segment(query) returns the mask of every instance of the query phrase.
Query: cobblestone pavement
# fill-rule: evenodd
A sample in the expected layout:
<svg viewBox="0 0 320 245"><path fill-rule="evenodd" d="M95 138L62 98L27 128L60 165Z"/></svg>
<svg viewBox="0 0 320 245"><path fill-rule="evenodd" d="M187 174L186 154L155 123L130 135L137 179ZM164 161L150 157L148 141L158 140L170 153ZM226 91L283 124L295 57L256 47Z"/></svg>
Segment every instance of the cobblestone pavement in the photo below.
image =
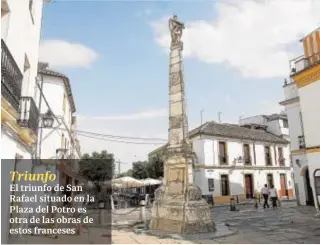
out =
<svg viewBox="0 0 320 245"><path fill-rule="evenodd" d="M233 212L229 211L229 207L217 207L212 209L213 216L216 223L224 223L230 227L230 229L234 229L238 231L238 233L228 237L211 240L204 240L192 241L192 243L201 243L208 244L223 243L227 244L234 243L238 244L251 243L274 244L278 243L283 244L295 243L316 244L320 244L320 219L314 217L315 213L314 207L301 206L297 207L295 202L282 202L282 206L275 210L271 209L264 209L260 206L257 210L251 205L247 205L241 206L239 211ZM124 221L134 220L138 219L140 213L136 212L132 212L126 216ZM113 215L113 221L122 222L123 217L118 216L120 215ZM139 239L138 243L149 243L147 242L142 242ZM129 236L138 236L130 234ZM188 243L191 241L182 241Z"/></svg>
<svg viewBox="0 0 320 245"><path fill-rule="evenodd" d="M239 211L231 212L228 207L213 208L213 216L216 223L224 223L231 229L238 230L237 234L223 238L211 240L177 240L157 237L144 234L136 234L133 228L122 228L114 226L112 232L112 243L117 244L172 244L188 244L195 243L208 244L223 243L228 244L232 243L241 244L248 243L279 244L300 243L315 244L320 243L320 219L314 217L315 213L314 207L310 207L302 206L296 207L295 203L285 203L279 208L275 210L258 208L258 209L253 208L252 205L242 206ZM90 228L90 234L86 233L80 236L60 236L58 240L42 237L27 237L25 243L36 243L40 244L57 243L61 244L66 243L109 244L111 239L106 236L110 228ZM116 210L112 216L114 222L122 223L126 222L135 221L139 218L139 212L135 211L127 215L119 215L119 213L126 214L134 209L128 209L126 210Z"/></svg>

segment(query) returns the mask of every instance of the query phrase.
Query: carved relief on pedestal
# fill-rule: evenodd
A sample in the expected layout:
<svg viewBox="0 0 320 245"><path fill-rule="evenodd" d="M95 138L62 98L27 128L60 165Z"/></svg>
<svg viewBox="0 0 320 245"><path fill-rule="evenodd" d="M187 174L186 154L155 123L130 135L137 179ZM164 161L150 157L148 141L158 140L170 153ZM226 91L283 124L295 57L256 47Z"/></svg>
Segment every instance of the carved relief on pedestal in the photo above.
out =
<svg viewBox="0 0 320 245"><path fill-rule="evenodd" d="M184 188L184 184L185 168L171 168L168 170L168 174L169 176L168 181L169 193L175 195L183 194Z"/></svg>

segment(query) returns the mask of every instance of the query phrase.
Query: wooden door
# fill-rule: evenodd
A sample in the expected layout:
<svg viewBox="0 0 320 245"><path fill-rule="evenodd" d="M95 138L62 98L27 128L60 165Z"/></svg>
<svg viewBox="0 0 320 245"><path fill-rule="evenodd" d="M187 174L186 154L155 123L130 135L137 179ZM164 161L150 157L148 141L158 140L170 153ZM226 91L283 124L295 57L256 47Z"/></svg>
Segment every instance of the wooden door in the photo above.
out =
<svg viewBox="0 0 320 245"><path fill-rule="evenodd" d="M252 175L250 174L246 175L245 176L245 188L246 198L253 198L253 182Z"/></svg>
<svg viewBox="0 0 320 245"><path fill-rule="evenodd" d="M286 179L286 175L284 174L280 174L280 189L281 187L280 192L280 196L287 196L287 190Z"/></svg>

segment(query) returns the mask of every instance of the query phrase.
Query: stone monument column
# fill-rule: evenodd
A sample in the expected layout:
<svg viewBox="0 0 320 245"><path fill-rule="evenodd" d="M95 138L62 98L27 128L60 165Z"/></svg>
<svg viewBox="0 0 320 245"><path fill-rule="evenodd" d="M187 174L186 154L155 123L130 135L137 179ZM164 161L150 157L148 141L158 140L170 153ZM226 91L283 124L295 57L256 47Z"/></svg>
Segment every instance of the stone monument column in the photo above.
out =
<svg viewBox="0 0 320 245"><path fill-rule="evenodd" d="M151 229L173 232L185 233L196 232L206 232L215 230L215 226L211 216L210 207L202 197L201 189L193 184L193 162L195 157L188 139L188 126L184 79L183 78L183 60L182 55L183 45L181 38L184 27L183 23L177 20L176 15L169 20L169 27L171 34L171 44L169 76L169 131L168 146L165 153L164 172L164 179L163 184L155 193L155 200L152 210L151 225Z"/></svg>

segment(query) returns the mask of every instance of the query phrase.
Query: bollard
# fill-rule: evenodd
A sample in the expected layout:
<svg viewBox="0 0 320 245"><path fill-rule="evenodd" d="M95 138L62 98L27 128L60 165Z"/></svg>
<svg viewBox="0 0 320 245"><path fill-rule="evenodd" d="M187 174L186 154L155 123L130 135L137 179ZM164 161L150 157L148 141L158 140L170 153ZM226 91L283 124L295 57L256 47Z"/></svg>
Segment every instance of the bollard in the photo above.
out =
<svg viewBox="0 0 320 245"><path fill-rule="evenodd" d="M230 198L230 211L236 211L235 203L234 198Z"/></svg>
<svg viewBox="0 0 320 245"><path fill-rule="evenodd" d="M145 202L146 201L142 200L140 202L140 212L139 216L140 220L145 222L146 221L145 208Z"/></svg>
<svg viewBox="0 0 320 245"><path fill-rule="evenodd" d="M104 220L104 211L103 213L104 205L106 203L102 202L99 202L99 223L100 225L103 224Z"/></svg>
<svg viewBox="0 0 320 245"><path fill-rule="evenodd" d="M238 195L236 196L237 200L237 204L239 204L239 196Z"/></svg>
<svg viewBox="0 0 320 245"><path fill-rule="evenodd" d="M111 210L114 210L114 204L113 195L110 196L111 206Z"/></svg>
<svg viewBox="0 0 320 245"><path fill-rule="evenodd" d="M254 197L254 207L257 208L258 208L257 197Z"/></svg>

